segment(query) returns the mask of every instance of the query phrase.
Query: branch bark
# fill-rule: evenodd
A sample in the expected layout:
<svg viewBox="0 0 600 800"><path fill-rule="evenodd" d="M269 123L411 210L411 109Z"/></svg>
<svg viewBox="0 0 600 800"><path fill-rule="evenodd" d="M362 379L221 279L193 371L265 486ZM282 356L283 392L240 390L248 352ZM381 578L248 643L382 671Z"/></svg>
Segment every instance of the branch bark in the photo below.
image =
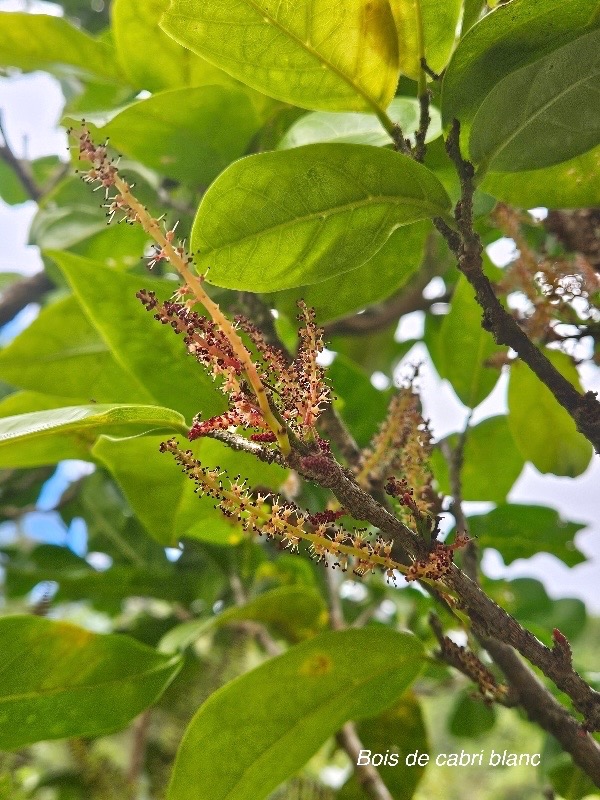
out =
<svg viewBox="0 0 600 800"><path fill-rule="evenodd" d="M497 297L490 282L483 272L481 240L473 228L473 213L472 202L475 189L473 165L462 157L459 144L460 127L456 119L446 144L449 155L457 169L461 184L461 198L456 206L455 215L459 232L451 230L441 218L434 221L456 256L459 268L475 291L476 298L483 311L482 327L493 334L497 344L510 346L552 393L559 403L573 418L579 431L592 443L596 451L600 454L600 405L594 392L589 391L582 395L551 363L527 336L512 316L504 308Z"/></svg>

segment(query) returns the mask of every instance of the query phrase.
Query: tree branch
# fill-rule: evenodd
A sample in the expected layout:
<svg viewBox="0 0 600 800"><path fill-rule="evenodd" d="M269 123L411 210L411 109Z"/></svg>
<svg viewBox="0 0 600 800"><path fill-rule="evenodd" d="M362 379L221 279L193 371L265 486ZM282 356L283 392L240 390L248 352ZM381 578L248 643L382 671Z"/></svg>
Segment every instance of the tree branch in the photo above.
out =
<svg viewBox="0 0 600 800"><path fill-rule="evenodd" d="M338 743L345 751L352 761L357 780L372 800L394 800L392 796L383 782L376 768L370 764L366 765L358 765L360 751L364 749L353 723L346 723L335 736Z"/></svg>
<svg viewBox="0 0 600 800"><path fill-rule="evenodd" d="M539 725L556 739L565 751L569 753L577 765L600 787L600 745L588 734L583 731L580 725L543 685L531 670L526 666L512 649L492 638L480 637L481 643L502 671L517 695L518 702L526 712L529 719Z"/></svg>
<svg viewBox="0 0 600 800"><path fill-rule="evenodd" d="M575 707L583 716L588 730L600 730L600 694L590 687L573 668L572 664L564 659L556 648L549 649L507 612L495 603L481 588L456 566L452 564L442 582L458 596L458 607L468 614L475 634L487 638L492 636L517 650L570 697ZM329 465L319 468L311 464L311 469L307 471L305 459L293 451L287 462L306 478L314 480L322 486L330 489L342 505L355 519L368 521L389 538L396 542L416 560L427 559L429 552L425 542L358 486L351 474L332 459L328 459Z"/></svg>
<svg viewBox="0 0 600 800"><path fill-rule="evenodd" d="M473 228L473 213L472 202L475 189L473 165L462 157L459 144L460 126L456 119L446 142L447 150L457 169L461 184L461 198L456 206L455 215L459 230L458 234L450 230L446 223L437 218L434 222L457 257L459 269L465 276L475 291L477 300L483 311L482 328L492 333L497 343L511 347L552 393L561 406L572 416L578 429L593 445L600 454L600 404L596 398L596 393L589 391L582 395L553 365L525 334L511 314L507 312L497 298L490 282L483 272L481 240Z"/></svg>
<svg viewBox="0 0 600 800"><path fill-rule="evenodd" d="M2 294L0 301L0 327L11 321L21 310L31 303L41 300L44 295L54 288L54 284L50 280L45 272L39 272L31 277L20 280L7 287L7 288Z"/></svg>
<svg viewBox="0 0 600 800"><path fill-rule="evenodd" d="M13 152L9 145L3 125L2 117L0 113L0 134L4 143L0 145L0 157L13 171L31 199L38 202L44 194L35 181L28 161L20 159Z"/></svg>

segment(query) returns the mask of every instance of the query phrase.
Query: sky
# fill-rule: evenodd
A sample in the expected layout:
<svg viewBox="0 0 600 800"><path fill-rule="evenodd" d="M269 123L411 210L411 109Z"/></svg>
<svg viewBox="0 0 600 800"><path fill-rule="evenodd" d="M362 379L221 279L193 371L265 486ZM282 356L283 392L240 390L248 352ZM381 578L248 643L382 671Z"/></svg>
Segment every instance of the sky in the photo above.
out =
<svg viewBox="0 0 600 800"><path fill-rule="evenodd" d="M551 597L580 597L592 612L600 613L600 488L600 458L595 456L588 470L577 480L541 474L528 463L509 495L509 502L545 505L557 509L565 519L586 524L586 528L577 535L576 544L588 558L587 562L570 569L550 555L541 553L526 561L520 559L507 568L496 551L486 550L483 561L483 570L492 578L529 576L541 579ZM66 136L57 126L63 100L57 81L42 72L0 79L0 111L9 143L16 154L31 157L55 154L66 157ZM425 412L437 439L463 427L467 412L457 399L448 383L438 378L423 345L418 345L409 353L410 360L422 362L420 382ZM14 271L29 275L42 268L38 248L27 245L27 233L36 208L33 202L10 208L0 200L0 272ZM475 411L473 423L506 410L506 376L502 376L493 392ZM56 14L56 7L49 3L20 0L0 0L0 12L27 9ZM10 326L0 333L0 344L4 343L35 317L38 309L30 307ZM510 240L502 240L488 252L499 265L507 262L515 246ZM53 536L77 550L82 548L81 530L63 531L53 526ZM403 338L409 338L419 331L423 319L417 313L405 319L398 334ZM600 390L600 370L587 367L580 372L584 388ZM82 467L71 463L58 475L54 491ZM481 513L490 507L486 504L465 503L466 513ZM48 504L48 490L43 501ZM33 524L32 533L36 535L37 528Z"/></svg>

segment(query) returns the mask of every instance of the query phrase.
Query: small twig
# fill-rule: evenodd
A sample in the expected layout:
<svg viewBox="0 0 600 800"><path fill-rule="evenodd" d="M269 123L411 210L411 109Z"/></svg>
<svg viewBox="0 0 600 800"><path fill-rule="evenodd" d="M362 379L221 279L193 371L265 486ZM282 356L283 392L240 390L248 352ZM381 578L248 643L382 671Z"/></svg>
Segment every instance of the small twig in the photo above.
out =
<svg viewBox="0 0 600 800"><path fill-rule="evenodd" d="M350 758L358 781L368 796L373 800L393 800L392 796L383 782L376 768L371 765L358 765L360 752L364 749L353 723L348 722L344 725L336 735L337 742L346 752Z"/></svg>
<svg viewBox="0 0 600 800"><path fill-rule="evenodd" d="M531 721L536 723L552 735L571 756L576 764L600 787L600 744L594 740L542 684L536 676L521 660L513 649L492 638L479 637L482 644L503 672L518 697L518 701Z"/></svg>
<svg viewBox="0 0 600 800"><path fill-rule="evenodd" d="M31 303L39 302L54 286L44 271L30 277L19 280L9 286L2 292L0 302L0 327L11 321L21 311Z"/></svg>
<svg viewBox="0 0 600 800"><path fill-rule="evenodd" d="M334 568L335 562L331 556L327 556L326 560L325 577L328 595L329 617L330 627L334 630L341 630L347 627L344 617L339 591L340 583L338 574Z"/></svg>
<svg viewBox="0 0 600 800"><path fill-rule="evenodd" d="M29 162L18 158L14 153L9 145L3 124L2 116L0 112L0 134L4 143L0 145L0 158L12 169L30 198L36 202L40 200L43 195L42 191L36 182L30 168Z"/></svg>
<svg viewBox="0 0 600 800"><path fill-rule="evenodd" d="M500 303L489 280L483 272L482 245L480 238L473 228L473 196L475 189L473 165L462 157L460 149L460 125L455 119L446 143L446 149L457 170L461 185L461 198L455 207L455 216L459 230L458 234L452 231L444 221L438 218L433 221L457 257L458 266L475 291L477 301L483 310L482 328L492 333L497 344L510 346L552 393L561 406L572 416L579 430L593 445L600 454L600 405L595 392L589 391L582 395L554 366L527 336L510 313Z"/></svg>
<svg viewBox="0 0 600 800"><path fill-rule="evenodd" d="M343 421L332 404L329 404L319 418L319 428L337 447L349 466L357 464L361 456L361 450Z"/></svg>
<svg viewBox="0 0 600 800"><path fill-rule="evenodd" d="M419 126L415 134L415 138L414 157L416 161L423 162L426 152L426 137L431 121L430 110L430 101L431 97L428 89L424 93L419 96L420 116Z"/></svg>
<svg viewBox="0 0 600 800"><path fill-rule="evenodd" d="M427 63L426 59L422 56L420 63L421 68L432 80L437 81L441 80L443 73L436 73Z"/></svg>
<svg viewBox="0 0 600 800"><path fill-rule="evenodd" d="M132 747L128 769L126 775L127 784L130 785L135 793L143 770L145 759L147 740L151 716L151 709L147 709L138 716L133 725L133 736Z"/></svg>
<svg viewBox="0 0 600 800"><path fill-rule="evenodd" d="M464 450L468 435L472 414L471 410L467 419L464 429L459 437L456 447L452 449L447 440L440 442L440 448L448 466L452 500L450 510L455 519L457 531L469 535L469 524L462 507L463 500L462 495L462 470L464 458ZM463 570L473 581L477 582L478 561L477 550L474 540L470 540L463 551Z"/></svg>

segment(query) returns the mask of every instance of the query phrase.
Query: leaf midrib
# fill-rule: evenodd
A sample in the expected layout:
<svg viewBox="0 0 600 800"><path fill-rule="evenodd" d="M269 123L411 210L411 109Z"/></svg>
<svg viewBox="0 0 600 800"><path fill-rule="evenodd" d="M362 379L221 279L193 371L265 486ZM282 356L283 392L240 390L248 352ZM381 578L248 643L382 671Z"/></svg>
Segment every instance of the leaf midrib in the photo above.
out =
<svg viewBox="0 0 600 800"><path fill-rule="evenodd" d="M374 201L381 201L379 205L411 205L432 212L432 216L443 216L444 212L439 206L431 204L427 201L414 198L400 198L393 196L380 195L334 207L302 216L295 216L285 221L249 234L201 252L205 255L233 246L237 246L245 241L296 225L296 224L320 219L324 214L328 217L376 204Z"/></svg>

